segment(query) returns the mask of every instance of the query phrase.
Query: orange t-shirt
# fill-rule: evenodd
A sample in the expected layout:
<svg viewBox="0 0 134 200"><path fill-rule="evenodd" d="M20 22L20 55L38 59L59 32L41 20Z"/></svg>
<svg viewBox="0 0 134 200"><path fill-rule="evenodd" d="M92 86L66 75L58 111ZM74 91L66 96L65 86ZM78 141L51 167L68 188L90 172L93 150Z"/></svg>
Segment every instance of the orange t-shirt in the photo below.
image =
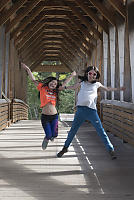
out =
<svg viewBox="0 0 134 200"><path fill-rule="evenodd" d="M42 87L43 83L39 83L37 87L37 88L40 92L40 99L41 103L40 107L44 107L46 104L50 102L51 104L55 106L56 104L56 96L57 96L55 91L51 90L50 90L48 86Z"/></svg>

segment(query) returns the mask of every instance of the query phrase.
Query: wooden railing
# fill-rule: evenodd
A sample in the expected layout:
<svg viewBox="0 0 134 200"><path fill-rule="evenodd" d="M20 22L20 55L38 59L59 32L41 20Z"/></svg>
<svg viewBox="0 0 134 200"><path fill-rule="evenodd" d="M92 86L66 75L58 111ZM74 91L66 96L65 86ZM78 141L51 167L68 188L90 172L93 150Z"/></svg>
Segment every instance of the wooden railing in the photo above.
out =
<svg viewBox="0 0 134 200"><path fill-rule="evenodd" d="M11 103L11 101L7 99L6 100L4 99L0 99L0 131L4 129L8 126L10 126L11 123L14 122L21 120L27 120L28 118L28 105L22 101L18 99L14 99Z"/></svg>
<svg viewBox="0 0 134 200"><path fill-rule="evenodd" d="M103 125L106 131L108 131L117 136L121 138L122 140L134 145L134 104L125 102L121 102L113 100L102 100L101 103L101 120L103 121Z"/></svg>
<svg viewBox="0 0 134 200"><path fill-rule="evenodd" d="M12 122L15 122L21 120L27 120L28 118L28 105L19 99L14 99L11 104L11 118Z"/></svg>
<svg viewBox="0 0 134 200"><path fill-rule="evenodd" d="M9 118L9 103L4 99L0 99L0 131L6 128L8 124Z"/></svg>

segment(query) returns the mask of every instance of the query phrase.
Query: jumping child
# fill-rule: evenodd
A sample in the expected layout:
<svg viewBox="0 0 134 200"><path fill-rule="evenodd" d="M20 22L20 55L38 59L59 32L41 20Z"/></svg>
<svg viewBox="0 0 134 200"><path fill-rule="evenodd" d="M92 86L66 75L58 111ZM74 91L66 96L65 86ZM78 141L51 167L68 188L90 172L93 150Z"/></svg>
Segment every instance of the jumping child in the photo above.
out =
<svg viewBox="0 0 134 200"><path fill-rule="evenodd" d="M102 124L98 115L97 112L96 104L97 100L97 92L98 88L108 91L124 90L125 89L124 87L118 88L112 88L103 86L100 82L97 82L100 76L100 74L97 68L93 66L89 66L85 71L84 76L78 76L78 78L82 80L81 81L80 83L76 83L75 85L66 87L66 89L75 89L81 86L80 90L78 94L77 106L77 110L75 114L74 119L72 123L72 126L69 132L63 148L57 155L57 157L62 157L64 153L66 153L77 131L84 121L86 120L90 121L95 128L98 134L101 138L105 146L112 158L112 159L116 159L114 148L107 135L102 126Z"/></svg>
<svg viewBox="0 0 134 200"><path fill-rule="evenodd" d="M43 151L47 147L49 140L54 140L58 135L58 114L56 108L56 102L58 99L58 95L59 91L65 89L66 84L70 82L71 80L76 74L74 71L65 81L62 85L63 86L60 86L59 81L54 77L49 77L45 79L41 82L37 81L33 75L30 69L23 63L21 63L21 65L27 72L30 78L40 92L40 98L42 111L41 118L42 127L43 127L45 134L45 136L42 143L42 147Z"/></svg>

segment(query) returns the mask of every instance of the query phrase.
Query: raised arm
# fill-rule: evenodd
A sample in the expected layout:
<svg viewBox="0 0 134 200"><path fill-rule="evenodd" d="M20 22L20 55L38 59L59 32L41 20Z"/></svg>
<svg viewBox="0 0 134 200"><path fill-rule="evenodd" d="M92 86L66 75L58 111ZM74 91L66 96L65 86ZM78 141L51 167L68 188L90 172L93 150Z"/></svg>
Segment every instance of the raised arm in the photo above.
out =
<svg viewBox="0 0 134 200"><path fill-rule="evenodd" d="M117 88L107 87L102 85L100 88L106 91L123 91L127 88L123 87Z"/></svg>
<svg viewBox="0 0 134 200"><path fill-rule="evenodd" d="M65 87L65 89L73 89L71 90L76 89L79 87L80 87L81 83L80 85L80 82L79 82L75 84L70 86Z"/></svg>
<svg viewBox="0 0 134 200"><path fill-rule="evenodd" d="M72 72L70 76L66 79L62 85L62 86L59 87L59 90L63 90L66 89L66 85L71 81L74 76L76 76L76 72L74 72L76 71Z"/></svg>
<svg viewBox="0 0 134 200"><path fill-rule="evenodd" d="M23 63L21 63L21 67L26 70L30 78L35 85L36 87L38 85L38 81L35 80L35 78L32 73L29 67L27 66Z"/></svg>

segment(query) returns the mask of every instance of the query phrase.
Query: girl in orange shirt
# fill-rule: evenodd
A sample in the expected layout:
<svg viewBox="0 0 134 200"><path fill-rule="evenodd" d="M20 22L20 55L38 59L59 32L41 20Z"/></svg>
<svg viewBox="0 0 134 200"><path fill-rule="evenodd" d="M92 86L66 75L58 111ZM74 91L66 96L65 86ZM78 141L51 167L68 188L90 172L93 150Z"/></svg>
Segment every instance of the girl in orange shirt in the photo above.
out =
<svg viewBox="0 0 134 200"><path fill-rule="evenodd" d="M49 140L53 140L54 138L58 136L58 116L56 108L56 103L58 99L58 95L59 91L65 89L66 84L74 77L72 76L76 76L76 72L72 72L71 76L66 79L64 83L60 87L59 81L54 77L49 77L44 80L43 79L43 83L37 81L33 75L30 69L23 63L21 63L21 65L27 72L30 78L33 82L37 88L40 92L40 97L42 112L41 117L41 121L43 129L44 129L45 135L44 139L42 143L42 147L43 151L47 147Z"/></svg>

